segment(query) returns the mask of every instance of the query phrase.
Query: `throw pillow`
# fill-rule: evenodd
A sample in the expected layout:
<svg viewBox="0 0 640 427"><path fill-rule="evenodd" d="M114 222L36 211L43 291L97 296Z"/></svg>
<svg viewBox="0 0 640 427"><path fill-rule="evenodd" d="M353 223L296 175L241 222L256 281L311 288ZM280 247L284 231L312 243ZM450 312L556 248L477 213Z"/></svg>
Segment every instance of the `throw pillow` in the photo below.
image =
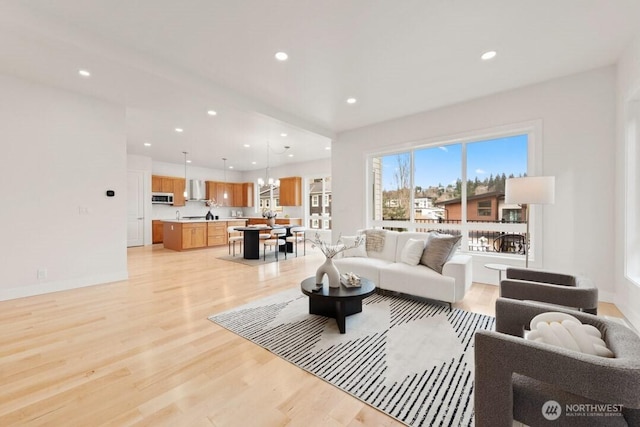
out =
<svg viewBox="0 0 640 427"><path fill-rule="evenodd" d="M363 242L358 246L353 248L347 249L342 252L344 257L367 257L366 246L366 236L361 236ZM343 244L348 247L353 246L357 237L358 236L341 236L339 240Z"/></svg>
<svg viewBox="0 0 640 427"><path fill-rule="evenodd" d="M546 312L538 315L533 318L530 323L530 332L526 335L526 339L545 343L588 354L606 357L614 357L613 353L607 348L606 343L602 340L600 331L592 325L583 324L573 316L565 313L557 312Z"/></svg>
<svg viewBox="0 0 640 427"><path fill-rule="evenodd" d="M374 229L372 230L365 230L365 234L367 238L366 241L366 251L381 252L384 247L386 234L386 230L378 230Z"/></svg>
<svg viewBox="0 0 640 427"><path fill-rule="evenodd" d="M429 235L421 258L420 263L428 267L441 274L444 265L454 254L459 244L461 237L460 235L456 236L432 232Z"/></svg>
<svg viewBox="0 0 640 427"><path fill-rule="evenodd" d="M419 262L424 251L425 243L423 240L413 239L408 239L403 248L401 252L400 261L403 263L410 265L417 265Z"/></svg>

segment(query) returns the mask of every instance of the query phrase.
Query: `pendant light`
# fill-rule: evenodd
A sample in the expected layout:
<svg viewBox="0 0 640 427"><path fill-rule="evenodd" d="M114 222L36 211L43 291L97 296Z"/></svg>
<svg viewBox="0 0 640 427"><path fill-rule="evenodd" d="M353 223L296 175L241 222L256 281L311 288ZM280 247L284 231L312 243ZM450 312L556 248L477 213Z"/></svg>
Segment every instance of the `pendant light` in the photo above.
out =
<svg viewBox="0 0 640 427"><path fill-rule="evenodd" d="M226 158L222 158L224 166L223 165L224 171L223 169L224 175L224 190L223 197L224 199L228 199L227 189L226 170Z"/></svg>
<svg viewBox="0 0 640 427"><path fill-rule="evenodd" d="M188 191L187 172L187 156L188 152L184 151L183 150L184 160L184 167L185 173L184 171L185 181L185 186L183 196L184 194L185 200L188 196Z"/></svg>
<svg viewBox="0 0 640 427"><path fill-rule="evenodd" d="M280 179L274 180L270 175L270 164L269 159L270 147L270 143L271 142L267 141L267 166L265 172L265 179L258 178L258 184L261 186L268 185L273 188L274 187L280 187ZM285 146L285 152L289 147L290 146ZM282 153L277 153L280 154Z"/></svg>

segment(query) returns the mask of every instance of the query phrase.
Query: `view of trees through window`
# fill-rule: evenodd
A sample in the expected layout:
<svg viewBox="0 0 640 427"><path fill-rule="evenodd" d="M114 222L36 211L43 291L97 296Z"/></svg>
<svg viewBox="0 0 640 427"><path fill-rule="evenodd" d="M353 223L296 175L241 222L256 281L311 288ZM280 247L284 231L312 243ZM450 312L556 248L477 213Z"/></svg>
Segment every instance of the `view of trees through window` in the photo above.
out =
<svg viewBox="0 0 640 427"><path fill-rule="evenodd" d="M497 249L492 244L497 240L505 240L501 231L491 229L490 223L521 222L524 217L521 206L504 204L505 181L509 178L526 176L528 161L528 134L517 135L478 141L464 142L417 149L376 157L372 161L373 183L373 220L431 224L453 224L484 223L482 227L460 226L453 230L455 234L463 233L467 234L469 250L507 250L498 243ZM510 251L524 251L519 238L512 238L517 243L509 244Z"/></svg>

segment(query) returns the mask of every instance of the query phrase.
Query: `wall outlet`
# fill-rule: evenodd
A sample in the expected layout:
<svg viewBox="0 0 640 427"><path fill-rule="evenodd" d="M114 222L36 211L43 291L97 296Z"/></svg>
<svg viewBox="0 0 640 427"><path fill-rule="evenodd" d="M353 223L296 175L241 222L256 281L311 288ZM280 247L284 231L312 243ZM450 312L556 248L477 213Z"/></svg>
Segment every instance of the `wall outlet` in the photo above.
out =
<svg viewBox="0 0 640 427"><path fill-rule="evenodd" d="M79 215L88 215L90 212L89 208L84 206L80 206L78 207Z"/></svg>
<svg viewBox="0 0 640 427"><path fill-rule="evenodd" d="M46 279L47 277L47 269L45 268L38 268L37 271L37 278L40 279Z"/></svg>

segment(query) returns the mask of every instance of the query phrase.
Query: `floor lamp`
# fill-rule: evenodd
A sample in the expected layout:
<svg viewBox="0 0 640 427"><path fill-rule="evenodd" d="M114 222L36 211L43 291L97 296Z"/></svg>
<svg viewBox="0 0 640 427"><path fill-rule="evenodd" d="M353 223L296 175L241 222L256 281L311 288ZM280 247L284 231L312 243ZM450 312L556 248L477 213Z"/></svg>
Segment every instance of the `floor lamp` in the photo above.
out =
<svg viewBox="0 0 640 427"><path fill-rule="evenodd" d="M505 193L505 204L519 204L525 208L526 223L525 246L525 268L528 268L529 260L529 245L530 241L529 224L529 205L536 204L553 204L555 201L555 177L551 176L538 176L532 177L510 178L506 180Z"/></svg>

